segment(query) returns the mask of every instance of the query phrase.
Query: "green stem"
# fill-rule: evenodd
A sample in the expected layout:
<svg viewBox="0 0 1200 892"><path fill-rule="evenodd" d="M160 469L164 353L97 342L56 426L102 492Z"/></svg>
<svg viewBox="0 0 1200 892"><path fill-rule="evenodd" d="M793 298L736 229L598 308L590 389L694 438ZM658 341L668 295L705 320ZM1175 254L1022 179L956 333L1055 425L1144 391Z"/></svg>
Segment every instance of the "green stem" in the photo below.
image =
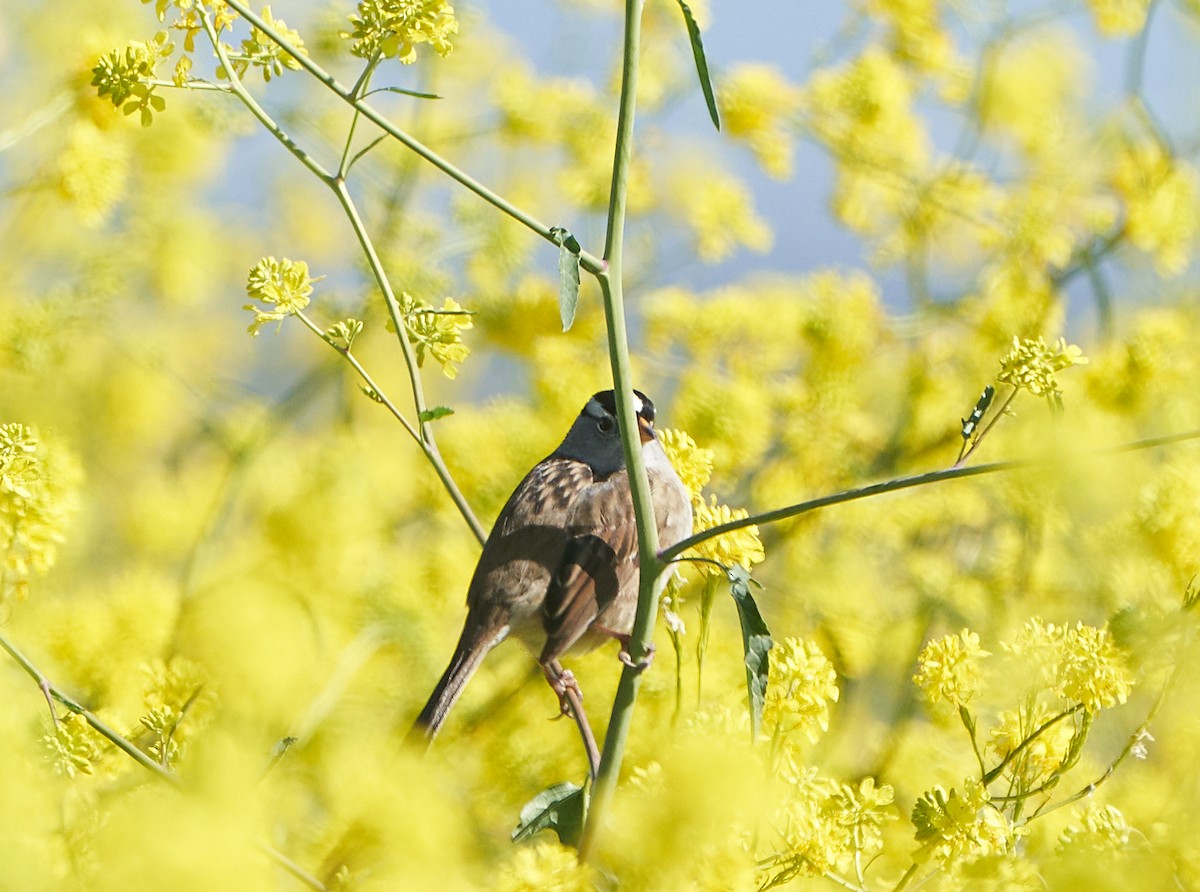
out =
<svg viewBox="0 0 1200 892"><path fill-rule="evenodd" d="M234 70L208 15L204 13L201 17L206 33L228 78L231 90L270 133L334 193L348 219L382 293L402 351L411 383L414 404L418 417L417 431L407 422L404 426L415 438L457 508L480 543L486 540L487 533L475 515L446 467L429 424L420 420L426 406L418 362L407 336L407 330L388 277L355 203L342 176L332 174L291 139L276 123L246 89ZM358 91L369 79L370 65L353 89ZM400 418L394 406L388 407ZM366 373L358 367L360 374Z"/></svg>
<svg viewBox="0 0 1200 892"><path fill-rule="evenodd" d="M228 6L236 11L250 24L261 31L309 73L341 99L389 135L431 164L478 196L525 226L552 244L556 244L550 227L509 202L397 127L362 99L357 97L309 57L290 44L277 30L267 23L240 0L227 0ZM584 250L580 255L582 267L594 275L598 275L605 270L605 262Z"/></svg>
<svg viewBox="0 0 1200 892"><path fill-rule="evenodd" d="M730 532L750 526L775 522L826 507L905 489L938 482L1017 470L1050 467L1060 463L1061 459L1041 460L1009 460L968 467L955 467L898 478L836 493L724 523L695 534L666 549L659 555L664 562L676 559L685 551L705 541ZM1100 450L1080 453L1081 458L1113 457L1120 454L1200 439L1200 429L1139 440Z"/></svg>
<svg viewBox="0 0 1200 892"><path fill-rule="evenodd" d="M632 634L626 648L634 665L627 665L620 676L580 847L580 857L586 859L595 844L607 812L619 775L641 678L640 664L649 656L658 600L665 581L665 565L658 557L658 536L633 401L632 380L623 297L623 244L636 103L636 93L643 0L626 0L621 90L604 259L607 269L598 275L605 307L609 349L622 442L637 523L640 576L638 602Z"/></svg>
<svg viewBox="0 0 1200 892"><path fill-rule="evenodd" d="M48 698L52 697L72 712L81 716L94 730L155 775L174 784L180 784L178 776L160 764L56 686L13 644L4 635L0 633L0 645L24 670L38 685Z"/></svg>
<svg viewBox="0 0 1200 892"><path fill-rule="evenodd" d="M408 329L389 279L344 179L334 178L327 182L339 200L366 257L377 284L381 291L401 349L410 379L413 402L418 418L418 443L454 503L481 544L487 539L487 532L473 512L447 468L438 448L431 424L421 419L427 409L418 361L407 335Z"/></svg>
<svg viewBox="0 0 1200 892"><path fill-rule="evenodd" d="M351 152L358 123L362 113L355 109L349 126L337 175L342 178L346 176L351 165L357 160L361 153L351 156ZM357 99L364 94L369 83L371 76L379 61L379 55L375 54L368 62L359 78L351 90L351 95Z"/></svg>
<svg viewBox="0 0 1200 892"><path fill-rule="evenodd" d="M331 174L294 141L270 116L248 91L234 69L207 11L200 16L202 24L228 80L229 88L264 127L270 133L295 157L316 176L326 183L331 179Z"/></svg>

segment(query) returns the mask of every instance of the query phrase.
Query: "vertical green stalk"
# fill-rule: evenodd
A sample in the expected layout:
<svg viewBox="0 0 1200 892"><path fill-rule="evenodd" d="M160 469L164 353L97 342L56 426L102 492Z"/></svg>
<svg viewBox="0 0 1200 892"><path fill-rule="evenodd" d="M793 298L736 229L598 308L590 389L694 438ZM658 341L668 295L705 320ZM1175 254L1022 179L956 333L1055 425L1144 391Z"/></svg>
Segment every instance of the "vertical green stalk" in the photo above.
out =
<svg viewBox="0 0 1200 892"><path fill-rule="evenodd" d="M622 81L604 260L606 267L598 276L605 308L609 349L623 446L637 521L639 558L641 570L638 603L633 631L627 649L634 665L648 657L664 566L658 558L658 537L632 397L632 381L623 297L623 251L629 172L632 147L643 0L626 0ZM606 736L580 848L581 857L586 858L599 833L618 778L642 671L628 665L621 675Z"/></svg>

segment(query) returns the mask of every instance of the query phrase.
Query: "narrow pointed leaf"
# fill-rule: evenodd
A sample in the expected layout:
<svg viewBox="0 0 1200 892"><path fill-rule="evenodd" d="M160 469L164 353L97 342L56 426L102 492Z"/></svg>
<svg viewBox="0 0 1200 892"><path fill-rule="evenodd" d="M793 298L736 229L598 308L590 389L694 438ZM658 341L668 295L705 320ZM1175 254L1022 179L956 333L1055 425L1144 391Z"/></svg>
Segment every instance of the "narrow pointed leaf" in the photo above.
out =
<svg viewBox="0 0 1200 892"><path fill-rule="evenodd" d="M769 671L769 652L773 645L771 635L750 592L749 584L752 580L748 571L738 565L727 571L730 584L730 591L736 605L742 632L745 660L748 697L753 738L757 739L761 722Z"/></svg>
<svg viewBox="0 0 1200 892"><path fill-rule="evenodd" d="M688 5L682 0L677 0L684 17L699 78L701 87L714 127L719 131L721 126L719 114L701 37L700 29Z"/></svg>
<svg viewBox="0 0 1200 892"><path fill-rule="evenodd" d="M409 96L422 99L438 100L443 98L441 95L432 93L416 91L393 86L380 88L370 92L390 92Z"/></svg>
<svg viewBox="0 0 1200 892"><path fill-rule="evenodd" d="M550 231L559 247L559 270L560 278L559 309L564 333L572 327L577 308L580 284L580 259L581 247L573 235L565 228L555 227Z"/></svg>
<svg viewBox="0 0 1200 892"><path fill-rule="evenodd" d="M521 809L519 823L512 833L512 841L517 842L525 841L544 829L554 830L564 845L577 847L581 836L586 812L587 796L584 788L569 782L563 782L543 790Z"/></svg>
<svg viewBox="0 0 1200 892"><path fill-rule="evenodd" d="M424 423L434 421L447 416L454 414L454 410L446 406L438 406L422 411L419 415L419 420Z"/></svg>

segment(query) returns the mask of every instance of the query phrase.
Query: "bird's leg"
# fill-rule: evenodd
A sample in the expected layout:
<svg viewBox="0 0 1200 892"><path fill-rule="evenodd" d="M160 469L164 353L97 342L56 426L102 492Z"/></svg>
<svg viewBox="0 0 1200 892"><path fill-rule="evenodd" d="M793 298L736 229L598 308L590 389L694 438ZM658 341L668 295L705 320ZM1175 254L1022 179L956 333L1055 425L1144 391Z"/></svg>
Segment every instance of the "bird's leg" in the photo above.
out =
<svg viewBox="0 0 1200 892"><path fill-rule="evenodd" d="M600 757L598 748L582 705L582 694L573 673L563 668L556 658L542 664L542 670L548 682L559 698L560 715L571 715L575 721L588 757L591 776L594 780L598 772Z"/></svg>
<svg viewBox="0 0 1200 892"><path fill-rule="evenodd" d="M607 628L597 625L593 625L592 630L608 635L619 641L622 647L618 655L619 661L624 665L640 672L645 670L651 665L657 648L652 642L647 645L647 650L641 659L634 661L628 649L631 635L619 633Z"/></svg>

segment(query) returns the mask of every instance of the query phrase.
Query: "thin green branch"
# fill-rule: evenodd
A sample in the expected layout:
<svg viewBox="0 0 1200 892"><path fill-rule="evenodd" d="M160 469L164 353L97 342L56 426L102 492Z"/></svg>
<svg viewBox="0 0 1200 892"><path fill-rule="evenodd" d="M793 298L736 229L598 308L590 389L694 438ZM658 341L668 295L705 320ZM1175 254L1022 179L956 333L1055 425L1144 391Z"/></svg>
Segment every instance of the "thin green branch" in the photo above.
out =
<svg viewBox="0 0 1200 892"><path fill-rule="evenodd" d="M777 522L825 507L928 484L957 479L1026 469L1050 467L1060 463L1060 459L1028 459L1003 461L968 467L955 467L903 477L840 492L734 520L697 533L662 551L659 558L667 562L679 556L686 550L715 537L750 526ZM1110 457L1131 452L1200 439L1200 429L1134 441L1105 449L1078 453L1080 458Z"/></svg>
<svg viewBox="0 0 1200 892"><path fill-rule="evenodd" d="M228 5L254 27L260 30L310 74L341 99L385 132L464 187L531 230L554 245L553 229L511 203L390 122L387 118L349 90L308 56L297 49L287 39L240 0L227 0ZM601 273L607 268L604 261L583 250L580 255L582 267L595 276Z"/></svg>
<svg viewBox="0 0 1200 892"><path fill-rule="evenodd" d="M631 636L626 648L631 658L619 681L580 846L580 857L586 859L603 825L619 774L645 659L649 656L658 600L666 579L664 572L666 564L659 560L657 529L633 401L632 378L623 297L623 253L629 170L632 155L643 0L626 0L625 9L622 76L604 258L605 270L598 275L605 307L609 350L621 436L637 525L640 568L638 602Z"/></svg>
<svg viewBox="0 0 1200 892"><path fill-rule="evenodd" d="M316 176L333 191L349 221L383 296L404 357L411 384L414 404L419 420L415 430L405 421L405 427L415 438L456 506L480 543L486 540L486 532L453 479L442 458L430 425L421 420L426 408L419 366L415 353L407 337L407 330L388 277L343 176L332 174L290 138L248 92L232 66L207 11L201 17L206 33L229 80L230 88L266 129ZM355 86L355 92L368 84L371 67L369 65ZM348 163L344 155L342 165ZM393 414L400 415L392 406ZM347 151L351 140L348 136Z"/></svg>
<svg viewBox="0 0 1200 892"><path fill-rule="evenodd" d="M1083 710L1083 704L1077 704L1045 721L1006 755L1003 760L983 775L981 779L985 786L991 783L1002 774L1004 770L1043 734L1057 723ZM1009 797L996 797L1003 799Z"/></svg>
<svg viewBox="0 0 1200 892"><path fill-rule="evenodd" d="M401 349L409 376L414 405L418 418L418 443L456 506L481 545L488 535L451 475L441 455L430 423L422 420L427 409L418 360L407 335L408 330L390 281L344 179L336 178L329 182L348 218L367 259L376 283L381 291Z"/></svg>
<svg viewBox="0 0 1200 892"><path fill-rule="evenodd" d="M360 156L376 144L377 140L372 142L363 152L350 156L358 123L362 113L355 109L348 128L342 155L337 174L338 177L344 178L352 165ZM351 94L356 100L362 97L366 91L373 73L378 64L380 56L377 51L367 63L355 84L351 89Z"/></svg>
<svg viewBox="0 0 1200 892"><path fill-rule="evenodd" d="M208 11L202 11L200 18L206 34L211 43L228 79L230 89L264 127L295 157L325 183L331 179L331 174L318 162L295 142L271 117L248 91L234 69L224 46L221 42L213 24Z"/></svg>
<svg viewBox="0 0 1200 892"><path fill-rule="evenodd" d="M74 713L81 716L94 730L153 774L177 786L180 782L178 776L158 762L108 725L50 681L31 660L27 657L4 635L0 633L0 645L37 684L43 693L57 701Z"/></svg>
<svg viewBox="0 0 1200 892"><path fill-rule="evenodd" d="M261 851L274 861L295 879L308 888L320 892L328 892L328 887L316 877L307 871L296 862L272 846L264 843L259 846Z"/></svg>

